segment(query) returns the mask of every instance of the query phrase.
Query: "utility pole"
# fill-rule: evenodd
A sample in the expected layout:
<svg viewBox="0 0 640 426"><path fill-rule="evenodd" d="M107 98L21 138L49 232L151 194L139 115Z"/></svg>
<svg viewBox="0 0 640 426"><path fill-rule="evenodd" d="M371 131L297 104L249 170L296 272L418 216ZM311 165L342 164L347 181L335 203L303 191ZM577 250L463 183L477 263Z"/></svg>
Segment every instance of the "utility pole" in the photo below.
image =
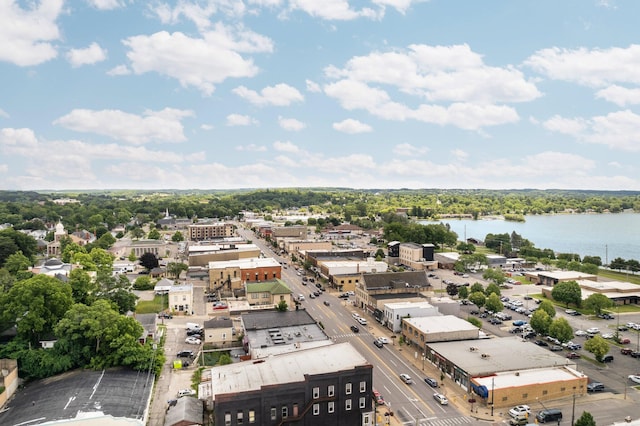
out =
<svg viewBox="0 0 640 426"><path fill-rule="evenodd" d="M575 404L576 396L575 391L573 395L572 411L571 426L574 426L575 412Z"/></svg>
<svg viewBox="0 0 640 426"><path fill-rule="evenodd" d="M495 388L494 377L492 377L492 381L491 402L491 415L493 418L494 412L494 392Z"/></svg>

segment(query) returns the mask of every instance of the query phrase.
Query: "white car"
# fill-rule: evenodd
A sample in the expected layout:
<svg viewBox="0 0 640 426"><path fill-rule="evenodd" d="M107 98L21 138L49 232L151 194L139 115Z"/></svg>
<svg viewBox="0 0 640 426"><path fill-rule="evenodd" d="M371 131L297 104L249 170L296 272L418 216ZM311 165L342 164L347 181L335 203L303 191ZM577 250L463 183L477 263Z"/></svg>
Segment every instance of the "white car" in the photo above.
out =
<svg viewBox="0 0 640 426"><path fill-rule="evenodd" d="M388 344L388 339L385 337L379 337L378 340L379 341L384 344Z"/></svg>
<svg viewBox="0 0 640 426"><path fill-rule="evenodd" d="M576 330L574 333L575 336L586 336L588 333L586 331L582 330Z"/></svg>
<svg viewBox="0 0 640 426"><path fill-rule="evenodd" d="M411 378L408 374L403 373L399 375L399 376L404 383L407 384L412 384L413 382Z"/></svg>
<svg viewBox="0 0 640 426"><path fill-rule="evenodd" d="M199 345L201 344L201 340L193 336L190 336L185 339L185 343L190 344Z"/></svg>
<svg viewBox="0 0 640 426"><path fill-rule="evenodd" d="M612 339L614 338L614 334L612 333L607 333L600 335L605 339Z"/></svg>
<svg viewBox="0 0 640 426"><path fill-rule="evenodd" d="M437 393L434 393L433 397L439 404L444 405L448 405L448 401L445 395Z"/></svg>
<svg viewBox="0 0 640 426"><path fill-rule="evenodd" d="M530 414L531 410L529 406L527 405L519 405L514 407L509 410L509 415L514 418L517 418L525 416Z"/></svg>
<svg viewBox="0 0 640 426"><path fill-rule="evenodd" d="M180 398L186 396L192 396L196 394L196 391L192 389L180 389L177 394L178 398Z"/></svg>
<svg viewBox="0 0 640 426"><path fill-rule="evenodd" d="M598 334L600 332L599 328L595 327L593 327L588 329L585 331L589 334Z"/></svg>

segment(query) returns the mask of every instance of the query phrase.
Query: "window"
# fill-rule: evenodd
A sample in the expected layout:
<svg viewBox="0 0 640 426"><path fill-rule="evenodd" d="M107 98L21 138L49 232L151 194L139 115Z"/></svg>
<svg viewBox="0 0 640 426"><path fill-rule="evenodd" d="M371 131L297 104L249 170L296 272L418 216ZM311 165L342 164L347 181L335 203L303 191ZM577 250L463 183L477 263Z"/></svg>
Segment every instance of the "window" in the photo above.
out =
<svg viewBox="0 0 640 426"><path fill-rule="evenodd" d="M335 410L335 405L334 401L329 401L328 404L327 409L328 413L333 413Z"/></svg>
<svg viewBox="0 0 640 426"><path fill-rule="evenodd" d="M268 274L266 271L264 274L264 279L265 281L268 280Z"/></svg>
<svg viewBox="0 0 640 426"><path fill-rule="evenodd" d="M352 384L350 383L346 383L345 388L345 392L347 395L352 393Z"/></svg>
<svg viewBox="0 0 640 426"><path fill-rule="evenodd" d="M330 385L328 386L328 390L327 392L329 397L330 397L334 396L335 392L335 390L334 385Z"/></svg>
<svg viewBox="0 0 640 426"><path fill-rule="evenodd" d="M373 422L371 422L371 418L369 414L367 413L365 414L363 414L363 425L369 425Z"/></svg>
<svg viewBox="0 0 640 426"><path fill-rule="evenodd" d="M288 417L288 408L287 406L283 406L282 409L282 417L284 418Z"/></svg>
<svg viewBox="0 0 640 426"><path fill-rule="evenodd" d="M546 395L548 394L548 391L547 390L543 390L543 393L541 394Z"/></svg>
<svg viewBox="0 0 640 426"><path fill-rule="evenodd" d="M277 418L277 411L275 407L271 407L271 420L276 420Z"/></svg>
<svg viewBox="0 0 640 426"><path fill-rule="evenodd" d="M360 393L366 392L366 381L361 381L360 384Z"/></svg>
<svg viewBox="0 0 640 426"><path fill-rule="evenodd" d="M253 410L249 410L248 417L250 425L251 424L255 423L255 411Z"/></svg>
<svg viewBox="0 0 640 426"><path fill-rule="evenodd" d="M317 404L313 404L313 415L315 416L319 415L320 411L319 404L315 403Z"/></svg>
<svg viewBox="0 0 640 426"><path fill-rule="evenodd" d="M231 413L229 412L225 412L225 424L226 426L230 426L231 424Z"/></svg>
<svg viewBox="0 0 640 426"><path fill-rule="evenodd" d="M366 398L364 397L360 397L359 400L359 406L361 409L366 407Z"/></svg>
<svg viewBox="0 0 640 426"><path fill-rule="evenodd" d="M562 392L563 392L567 389L565 387L561 387L560 390Z"/></svg>
<svg viewBox="0 0 640 426"><path fill-rule="evenodd" d="M237 414L237 423L238 425L243 424L243 411L238 411Z"/></svg>
<svg viewBox="0 0 640 426"><path fill-rule="evenodd" d="M352 406L352 402L351 399L347 399L345 402L345 410L350 411Z"/></svg>
<svg viewBox="0 0 640 426"><path fill-rule="evenodd" d="M312 393L313 391L313 399L315 399L319 398L319 387L314 387Z"/></svg>
<svg viewBox="0 0 640 426"><path fill-rule="evenodd" d="M528 394L527 393L523 393L522 395L522 399L526 399L528 398Z"/></svg>

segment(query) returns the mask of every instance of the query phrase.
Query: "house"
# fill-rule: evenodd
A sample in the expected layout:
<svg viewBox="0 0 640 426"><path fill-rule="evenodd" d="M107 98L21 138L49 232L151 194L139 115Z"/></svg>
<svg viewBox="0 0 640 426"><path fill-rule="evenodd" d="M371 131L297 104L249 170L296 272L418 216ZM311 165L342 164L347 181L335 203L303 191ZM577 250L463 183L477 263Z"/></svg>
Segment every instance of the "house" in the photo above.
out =
<svg viewBox="0 0 640 426"><path fill-rule="evenodd" d="M292 296L292 291L285 282L279 279L275 279L267 281L261 282L246 283L245 287L246 297L250 306L278 305L282 301L286 302L289 308L293 307L295 303Z"/></svg>
<svg viewBox="0 0 640 426"><path fill-rule="evenodd" d="M183 285L175 285L170 288L169 293L169 308L174 313L184 313L188 315L194 313L192 312L193 306L193 284L185 284Z"/></svg>
<svg viewBox="0 0 640 426"><path fill-rule="evenodd" d="M141 344L145 344L148 339L152 341L156 341L158 337L157 334L157 322L158 318L155 313L150 313L148 314L136 314L135 319L141 324L143 328L143 332L139 339Z"/></svg>
<svg viewBox="0 0 640 426"><path fill-rule="evenodd" d="M227 347L234 338L233 321L227 317L219 317L217 318L211 319L204 322L204 342L218 347Z"/></svg>
<svg viewBox="0 0 640 426"><path fill-rule="evenodd" d="M203 401L193 397L184 397L176 400L175 406L170 404L165 417L164 426L199 426L205 424L204 419L204 412Z"/></svg>
<svg viewBox="0 0 640 426"><path fill-rule="evenodd" d="M17 390L19 382L17 360L11 359L0 359L0 389L3 389L0 393L0 412L4 411L2 409L7 402Z"/></svg>

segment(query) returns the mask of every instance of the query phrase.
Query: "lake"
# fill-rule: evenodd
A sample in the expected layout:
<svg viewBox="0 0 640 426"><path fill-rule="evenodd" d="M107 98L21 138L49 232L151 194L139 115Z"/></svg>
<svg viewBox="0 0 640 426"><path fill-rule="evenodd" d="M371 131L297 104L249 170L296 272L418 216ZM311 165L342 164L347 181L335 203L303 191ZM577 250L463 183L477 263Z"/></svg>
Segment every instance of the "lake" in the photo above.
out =
<svg viewBox="0 0 640 426"><path fill-rule="evenodd" d="M488 233L499 234L515 232L531 242L538 248L543 249L548 248L553 250L557 253L576 253L580 255L600 256L605 264L618 257L627 260L631 259L640 260L640 213L621 213L617 214L563 214L526 216L526 222L513 222L496 219L471 220L467 219L444 219L438 222L428 221L418 221L423 224L444 223L450 225L451 230L457 233L460 241L469 238L484 240Z"/></svg>

